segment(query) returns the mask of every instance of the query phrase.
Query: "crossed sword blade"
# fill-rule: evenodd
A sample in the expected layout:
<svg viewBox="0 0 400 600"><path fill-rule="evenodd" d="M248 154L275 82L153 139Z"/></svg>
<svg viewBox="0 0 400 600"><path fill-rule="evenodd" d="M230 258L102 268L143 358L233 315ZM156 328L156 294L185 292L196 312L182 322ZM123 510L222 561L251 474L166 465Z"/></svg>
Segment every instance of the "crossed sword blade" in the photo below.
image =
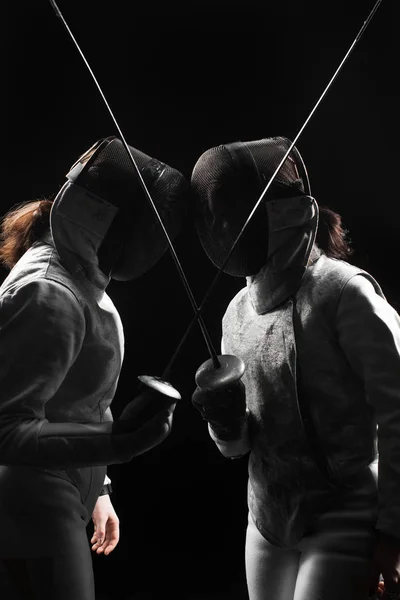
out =
<svg viewBox="0 0 400 600"><path fill-rule="evenodd" d="M210 285L200 305L197 304L186 276L171 240L135 160L112 110L92 69L60 10L54 0L49 1L56 15L62 22L83 60L94 82L115 125L126 151L139 179L140 183L165 237L174 262L194 312L193 316L161 377L164 381L168 379L173 365L180 351L195 323L199 325L215 370L221 367L220 362L203 319L202 315L204 308L234 251L238 243L274 180L299 138L322 101L371 21L383 0L377 0L336 70L281 160L246 220Z"/></svg>

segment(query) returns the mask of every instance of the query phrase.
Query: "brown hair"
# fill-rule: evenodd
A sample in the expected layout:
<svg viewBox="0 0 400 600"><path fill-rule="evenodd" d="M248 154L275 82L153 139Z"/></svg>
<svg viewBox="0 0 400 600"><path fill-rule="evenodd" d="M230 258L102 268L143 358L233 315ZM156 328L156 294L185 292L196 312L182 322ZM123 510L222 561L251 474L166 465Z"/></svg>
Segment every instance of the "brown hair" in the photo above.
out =
<svg viewBox="0 0 400 600"><path fill-rule="evenodd" d="M342 218L339 214L328 208L323 206L319 206L319 221L316 239L316 243L324 252L329 257L339 259L346 259L353 253L348 236L348 231L343 225Z"/></svg>
<svg viewBox="0 0 400 600"><path fill-rule="evenodd" d="M2 220L0 227L0 262L8 268L11 269L28 249L41 237L49 226L49 220L50 212L53 202L50 200L36 200L23 203L18 205L6 213Z"/></svg>

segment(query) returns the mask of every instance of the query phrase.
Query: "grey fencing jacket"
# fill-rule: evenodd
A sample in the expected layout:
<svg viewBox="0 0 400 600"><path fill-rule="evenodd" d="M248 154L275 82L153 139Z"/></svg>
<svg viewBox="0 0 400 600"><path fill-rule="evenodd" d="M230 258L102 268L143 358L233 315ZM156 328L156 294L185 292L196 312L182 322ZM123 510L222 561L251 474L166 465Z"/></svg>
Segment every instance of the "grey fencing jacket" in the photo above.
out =
<svg viewBox="0 0 400 600"><path fill-rule="evenodd" d="M326 456L336 489L363 484L363 475L379 454L378 500L371 494L371 503L376 505L377 529L400 538L400 320L398 314L386 300L377 282L366 272L341 260L331 259L318 251L313 263L309 265L297 293L271 309L253 288L250 280L231 302L223 318L223 351L241 357L247 366L244 376L248 413L247 430L242 439L232 444L234 451L210 432L224 456L235 455L240 450L250 449L248 495L249 510L260 532L274 543L282 545L294 543L307 533L313 522L335 499L335 494L321 475L309 450L297 407L298 393L308 403L321 451Z"/></svg>

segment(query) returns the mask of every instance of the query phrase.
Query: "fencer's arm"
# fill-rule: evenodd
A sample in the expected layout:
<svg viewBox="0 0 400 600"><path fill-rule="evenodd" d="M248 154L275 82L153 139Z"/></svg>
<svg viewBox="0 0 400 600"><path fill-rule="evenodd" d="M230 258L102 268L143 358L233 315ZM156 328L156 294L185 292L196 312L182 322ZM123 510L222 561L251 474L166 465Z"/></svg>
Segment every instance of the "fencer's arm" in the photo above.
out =
<svg viewBox="0 0 400 600"><path fill-rule="evenodd" d="M385 533L393 535L400 539L400 318L392 306L376 292L371 282L364 275L356 275L345 286L338 305L336 320L339 343L352 367L364 383L368 402L374 409L378 430L379 476L378 480L379 494L379 508L377 529Z"/></svg>
<svg viewBox="0 0 400 600"><path fill-rule="evenodd" d="M248 410L246 410L246 417L243 423L240 437L238 439L229 441L220 439L210 423L208 423L208 430L210 436L223 456L227 458L236 459L245 456L251 449L248 431ZM223 338L221 339L221 354L225 354L225 350Z"/></svg>
<svg viewBox="0 0 400 600"><path fill-rule="evenodd" d="M55 395L79 354L85 336L85 317L81 306L70 290L58 283L44 279L33 281L6 294L0 300L0 465L28 465L57 468L100 466L125 462L157 445L157 438L161 440L168 434L168 423L155 419L152 423L124 433L118 427L118 421L97 423L49 422L45 416L46 403Z"/></svg>

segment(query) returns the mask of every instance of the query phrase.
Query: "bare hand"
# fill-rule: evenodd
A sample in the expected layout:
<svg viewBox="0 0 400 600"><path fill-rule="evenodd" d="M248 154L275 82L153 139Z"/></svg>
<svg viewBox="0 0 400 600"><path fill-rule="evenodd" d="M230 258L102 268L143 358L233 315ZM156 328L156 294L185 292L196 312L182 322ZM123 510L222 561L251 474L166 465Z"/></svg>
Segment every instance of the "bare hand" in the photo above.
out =
<svg viewBox="0 0 400 600"><path fill-rule="evenodd" d="M92 514L92 520L94 524L94 533L91 539L92 546L92 550L99 554L109 555L115 548L119 541L120 533L119 520L111 502L110 496L106 494L102 496L99 496Z"/></svg>
<svg viewBox="0 0 400 600"><path fill-rule="evenodd" d="M375 550L371 572L370 588L375 589L378 587L377 593L377 597L383 600L392 598L400 600L400 540L381 532L377 546ZM385 583L378 585L380 573Z"/></svg>

